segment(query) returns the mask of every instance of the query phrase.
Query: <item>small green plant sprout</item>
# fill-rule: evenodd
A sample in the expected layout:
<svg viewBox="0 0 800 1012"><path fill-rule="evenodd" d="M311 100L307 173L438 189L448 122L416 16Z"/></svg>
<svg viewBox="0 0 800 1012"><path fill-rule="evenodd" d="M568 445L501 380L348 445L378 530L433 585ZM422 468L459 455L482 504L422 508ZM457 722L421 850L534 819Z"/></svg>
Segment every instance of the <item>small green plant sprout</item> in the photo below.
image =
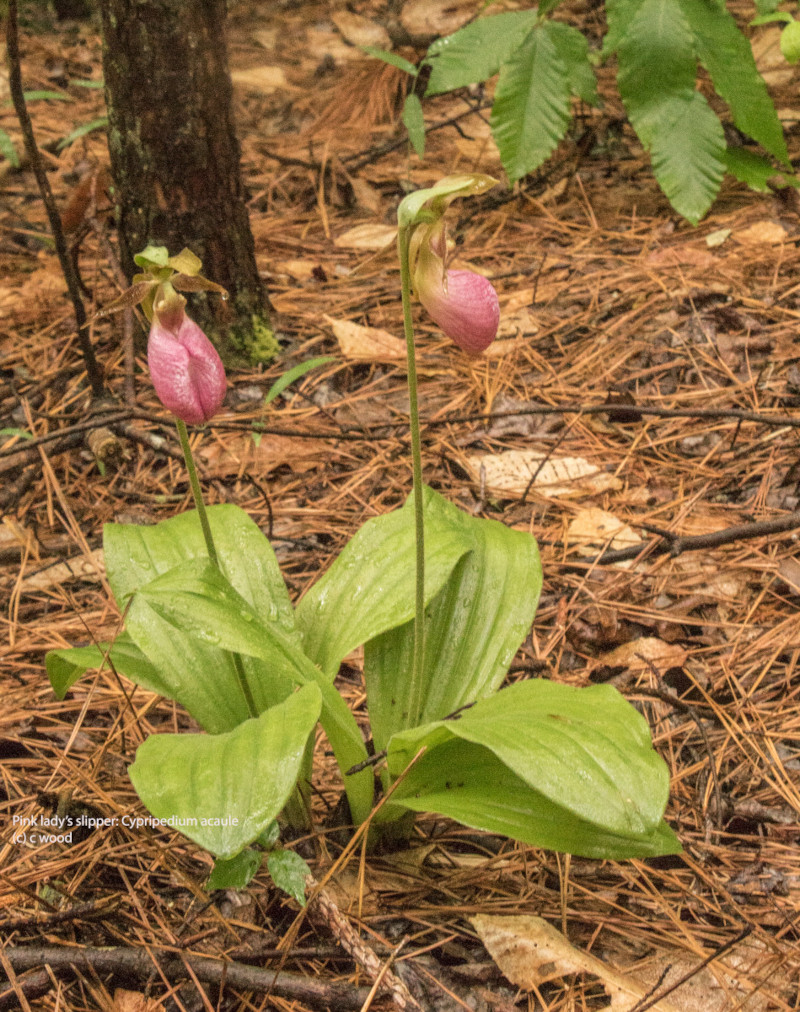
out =
<svg viewBox="0 0 800 1012"><path fill-rule="evenodd" d="M45 661L52 686L61 698L86 670L109 665L142 687L183 705L203 732L151 734L138 748L128 775L155 823L173 826L217 858L209 886L244 885L266 859L272 879L302 902L305 865L278 844L278 826L310 827L309 789L315 726L321 722L339 768L353 824L368 825L370 845L407 838L416 812L434 812L478 829L586 857L621 859L679 852L680 844L663 819L669 780L667 767L653 749L646 720L607 684L580 688L532 678L501 688L518 649L530 632L543 580L537 545L530 534L463 512L422 482L412 298L415 292L450 336L474 355L491 340L497 327L496 295L482 275L447 270L444 219L450 201L485 191L494 182L484 175L453 176L405 198L397 214L411 413L413 491L402 507L367 521L300 601L293 606L270 543L244 511L229 503L205 508L180 417L196 508L149 527L109 523L104 530L105 563L111 590L125 618L125 631L112 643L49 652ZM197 260L150 249L137 261L144 270L120 304L142 303L154 322L150 337L180 342L185 319L169 291L201 284ZM343 659L362 644L372 750L334 683ZM190 375L201 346L195 334L185 347ZM196 402L182 394L169 409Z"/></svg>
<svg viewBox="0 0 800 1012"><path fill-rule="evenodd" d="M551 17L561 0L545 0L536 7L481 17L430 46L419 67L408 70L417 83L424 67L430 72L424 96L438 95L498 77L489 123L506 173L511 184L543 165L566 135L573 115L573 100L597 106L596 63L616 59L618 89L633 129L650 157L655 178L676 211L694 224L708 211L727 172L756 189L767 189L767 180L779 179L779 185L796 185L779 117L755 63L749 42L722 0L606 0L607 31L600 52L593 52L581 30ZM727 144L721 120L698 88L698 65L705 70L718 97L726 104L735 127L762 150ZM776 0L759 0L757 24L770 20L788 21L780 43L788 61L800 58L800 34L790 14L774 13ZM422 108L411 113L407 104L402 117L420 157L425 143ZM407 70L393 55L374 50L371 54Z"/></svg>

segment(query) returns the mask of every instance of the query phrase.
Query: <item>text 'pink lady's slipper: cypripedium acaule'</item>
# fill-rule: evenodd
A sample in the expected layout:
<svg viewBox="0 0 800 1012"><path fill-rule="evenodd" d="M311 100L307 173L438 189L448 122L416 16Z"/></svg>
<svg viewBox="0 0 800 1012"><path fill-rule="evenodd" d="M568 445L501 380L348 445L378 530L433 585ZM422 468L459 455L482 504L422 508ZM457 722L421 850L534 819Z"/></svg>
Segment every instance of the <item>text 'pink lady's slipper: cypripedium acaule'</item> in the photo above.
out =
<svg viewBox="0 0 800 1012"><path fill-rule="evenodd" d="M175 416L188 424L197 425L209 421L219 409L226 394L227 382L224 367L217 351L199 326L185 314L185 299L173 291L164 291L166 284L154 302L152 322L148 340L148 363L152 382L160 401Z"/></svg>

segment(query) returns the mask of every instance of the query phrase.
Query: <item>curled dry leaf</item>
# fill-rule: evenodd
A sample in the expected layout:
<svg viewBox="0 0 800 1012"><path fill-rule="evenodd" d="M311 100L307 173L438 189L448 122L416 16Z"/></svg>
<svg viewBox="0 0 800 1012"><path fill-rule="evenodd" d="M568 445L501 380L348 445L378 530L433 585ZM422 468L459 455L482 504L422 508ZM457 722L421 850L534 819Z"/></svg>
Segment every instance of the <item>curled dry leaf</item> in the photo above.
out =
<svg viewBox="0 0 800 1012"><path fill-rule="evenodd" d="M617 477L603 471L596 465L580 457L548 458L544 452L532 450L511 450L496 454L475 455L467 458L467 465L475 480L479 481L483 470L486 488L491 492L503 495L523 495L529 487L534 491L547 497L577 497L620 488L622 483ZM536 476L532 486L530 480Z"/></svg>
<svg viewBox="0 0 800 1012"><path fill-rule="evenodd" d="M326 319L339 343L343 355L347 358L374 361L395 361L406 360L406 343L389 332L376 328L368 327L345 320L335 320L327 316Z"/></svg>
<svg viewBox="0 0 800 1012"><path fill-rule="evenodd" d="M561 933L542 918L531 916L496 916L480 915L470 919L485 947L509 981L516 986L528 989L536 988L545 981L575 974L587 973L599 978L608 993L611 1003L606 1012L628 1012L649 993L650 987L630 976L619 972L599 959L573 946ZM664 999L651 1006L654 1012L678 1012L678 1007Z"/></svg>
<svg viewBox="0 0 800 1012"><path fill-rule="evenodd" d="M616 550L640 543L640 538L633 529L613 514L596 507L591 507L578 512L568 526L566 540L568 548L574 546L580 555L591 556L607 548Z"/></svg>
<svg viewBox="0 0 800 1012"><path fill-rule="evenodd" d="M263 477L283 465L288 465L296 474L308 471L330 456L329 448L321 446L318 441L275 435L265 435L260 440L257 435L244 434L230 439L202 445L197 454L205 466L207 477L220 478L251 473Z"/></svg>
<svg viewBox="0 0 800 1012"><path fill-rule="evenodd" d="M231 76L232 82L249 90L266 94L270 94L279 90L295 90L287 81L283 69L275 65L263 65L256 67L239 69L232 71Z"/></svg>
<svg viewBox="0 0 800 1012"><path fill-rule="evenodd" d="M733 239L743 245L775 245L784 242L787 238L787 232L779 223L768 220L762 220L745 229L733 233Z"/></svg>
<svg viewBox="0 0 800 1012"><path fill-rule="evenodd" d="M352 45L359 47L374 47L389 51L392 47L392 43L388 33L385 28L374 20L346 10L342 10L333 14L332 19L344 39Z"/></svg>
<svg viewBox="0 0 800 1012"><path fill-rule="evenodd" d="M48 590L75 580L79 580L90 583L98 582L104 573L104 560L102 548L98 548L86 555L81 555L65 561L56 563L31 574L22 580L22 592L38 592Z"/></svg>
<svg viewBox="0 0 800 1012"><path fill-rule="evenodd" d="M395 242L397 234L397 227L371 223L365 223L349 229L334 240L334 244L339 248L369 250L381 250L390 246Z"/></svg>
<svg viewBox="0 0 800 1012"><path fill-rule="evenodd" d="M656 637L642 637L623 644L598 658L598 663L604 666L627 668L633 670L647 670L651 663L660 673L674 667L680 668L685 664L689 652L677 643L668 643Z"/></svg>

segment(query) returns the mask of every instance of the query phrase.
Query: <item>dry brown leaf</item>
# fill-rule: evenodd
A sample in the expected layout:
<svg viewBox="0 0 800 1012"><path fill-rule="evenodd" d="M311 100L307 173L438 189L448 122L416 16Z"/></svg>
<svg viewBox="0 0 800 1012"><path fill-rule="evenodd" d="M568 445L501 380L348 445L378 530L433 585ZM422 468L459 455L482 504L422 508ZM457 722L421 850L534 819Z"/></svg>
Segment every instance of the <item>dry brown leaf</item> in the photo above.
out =
<svg viewBox="0 0 800 1012"><path fill-rule="evenodd" d="M82 555L65 561L56 563L29 575L22 580L22 592L44 591L78 579L88 582L96 582L100 580L104 572L104 560L102 548L98 548L86 555Z"/></svg>
<svg viewBox="0 0 800 1012"><path fill-rule="evenodd" d="M147 997L141 993L118 988L114 992L111 1012L154 1012L163 1008L162 1002Z"/></svg>
<svg viewBox="0 0 800 1012"><path fill-rule="evenodd" d="M251 434L242 434L233 438L202 446L198 453L205 466L208 477L217 478L253 473L263 477L282 465L289 465L293 472L302 473L314 468L323 460L329 459L331 447L316 440L266 434L256 443Z"/></svg>
<svg viewBox="0 0 800 1012"><path fill-rule="evenodd" d="M787 232L780 224L769 220L762 220L745 229L735 232L732 237L737 242L743 245L757 245L762 244L773 245L782 243L787 237Z"/></svg>
<svg viewBox="0 0 800 1012"><path fill-rule="evenodd" d="M536 988L545 981L575 974L587 973L600 978L611 1000L608 1012L628 1012L649 993L650 988L634 978L619 972L599 959L573 946L561 933L542 918L531 916L499 916L479 915L470 919L487 950L509 981L516 986L531 990ZM653 1012L679 1012L679 1007L666 1000L661 1000L652 1006Z"/></svg>
<svg viewBox="0 0 800 1012"><path fill-rule="evenodd" d="M312 261L296 259L284 260L274 262L271 266L274 273L279 274L286 274L298 281L307 281L311 279L318 264Z"/></svg>
<svg viewBox="0 0 800 1012"><path fill-rule="evenodd" d="M475 6L473 0L406 0L401 9L401 23L411 36L423 38L434 36L446 36L454 32L474 16Z"/></svg>
<svg viewBox="0 0 800 1012"><path fill-rule="evenodd" d="M485 358L502 358L509 354L513 353L519 349L521 345L522 332L518 331L515 336L496 339L486 350L483 354Z"/></svg>
<svg viewBox="0 0 800 1012"><path fill-rule="evenodd" d="M395 242L397 234L397 227L371 223L367 223L351 228L337 237L333 242L338 248L372 250L382 250Z"/></svg>
<svg viewBox="0 0 800 1012"><path fill-rule="evenodd" d="M566 540L568 546L575 546L579 554L591 557L604 548L621 549L640 543L641 539L636 534L633 529L613 514L596 507L591 507L576 514L567 529Z"/></svg>
<svg viewBox="0 0 800 1012"><path fill-rule="evenodd" d="M481 470L484 470L486 489L500 494L523 495L530 486L534 491L547 497L575 497L620 488L622 484L620 480L583 458L575 457L548 458L544 452L532 450L511 450L496 454L486 454L467 457L468 466L476 481L480 480ZM531 487L530 482L535 473L537 478Z"/></svg>
<svg viewBox="0 0 800 1012"><path fill-rule="evenodd" d="M510 314L502 314L498 330L498 339L535 334L539 329L531 314L527 308L521 308ZM493 346L489 348L491 352Z"/></svg>
<svg viewBox="0 0 800 1012"><path fill-rule="evenodd" d="M369 211L375 215L379 214L382 204L382 199L379 191L363 178L357 176L348 178L357 205Z"/></svg>
<svg viewBox="0 0 800 1012"><path fill-rule="evenodd" d="M660 671L683 666L688 656L688 651L677 643L668 643L656 637L643 637L623 644L598 658L598 663L604 666L627 668L634 671L641 670L650 670L647 661Z"/></svg>
<svg viewBox="0 0 800 1012"><path fill-rule="evenodd" d="M777 570L778 574L795 593L800 593L800 562L797 558L791 557L783 560L779 565Z"/></svg>
<svg viewBox="0 0 800 1012"><path fill-rule="evenodd" d="M239 85L253 91L269 94L279 90L295 90L287 81L283 69L275 65L263 65L263 66L234 70L231 74L231 78L234 84Z"/></svg>
<svg viewBox="0 0 800 1012"><path fill-rule="evenodd" d="M341 33L344 39L353 46L364 47L370 46L386 50L391 50L392 44L389 34L380 24L366 17L346 10L336 12L332 16L332 20Z"/></svg>
<svg viewBox="0 0 800 1012"><path fill-rule="evenodd" d="M307 51L309 55L320 62L328 57L335 61L342 62L357 60L365 60L363 51L345 42L339 32L331 29L312 26L306 29Z"/></svg>
<svg viewBox="0 0 800 1012"><path fill-rule="evenodd" d="M376 361L397 361L406 359L406 346L404 341L382 329L364 326L345 320L335 320L327 316L326 319L339 343L342 353L346 358Z"/></svg>
<svg viewBox="0 0 800 1012"><path fill-rule="evenodd" d="M794 69L788 65L780 49L780 39L783 29L776 27L771 27L766 29L762 28L755 33L751 43L754 58L758 69L768 86L775 86L787 83L793 80L795 73Z"/></svg>

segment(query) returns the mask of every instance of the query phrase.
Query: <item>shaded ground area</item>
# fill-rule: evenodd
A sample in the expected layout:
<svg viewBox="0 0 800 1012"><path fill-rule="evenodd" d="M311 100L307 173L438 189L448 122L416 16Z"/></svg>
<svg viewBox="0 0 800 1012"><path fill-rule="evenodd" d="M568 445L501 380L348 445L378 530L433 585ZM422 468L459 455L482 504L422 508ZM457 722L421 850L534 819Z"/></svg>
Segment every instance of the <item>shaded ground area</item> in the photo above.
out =
<svg viewBox="0 0 800 1012"><path fill-rule="evenodd" d="M614 72L603 69L604 110L582 109L575 133L542 172L511 193L499 188L453 217L458 262L490 275L501 294L501 337L483 359L467 360L418 314L425 479L464 508L536 534L542 549L546 586L532 635L516 660L512 677L545 676L579 685L608 680L644 711L673 776L667 819L686 847L682 858L617 864L567 858L424 818L410 852L342 861L327 886L342 912L382 961L406 938L394 969L425 985L427 1008L573 1010L609 1007L595 975L559 975L518 993L491 961L469 918L477 914L528 914L547 918L579 948L652 984L699 970L672 1000L679 1009L798 1009L800 777L800 571L796 530L800 530L798 205L792 193L758 195L728 184L712 214L695 230L675 218L653 180L610 88ZM1 165L3 200L0 210L0 425L3 707L0 716L0 932L7 954L36 945L61 948L112 947L117 957L50 978L40 949L0 1001L46 1009L107 1008L119 983L178 1008L358 1008L389 1003L337 943L345 929L334 915L297 919L297 907L260 875L244 895L203 892L212 860L176 833L100 827L69 847L15 845L11 818L78 806L107 815L144 814L125 770L148 733L190 726L180 710L103 672L76 685L62 704L54 700L42 664L46 649L112 638L120 625L98 553L104 521L156 522L190 505L178 443L137 360L134 403L126 406L121 324L99 321L93 335L120 409L108 424L124 455L102 475L86 441L88 395L67 303L30 171ZM293 595L298 597L365 519L397 506L410 491L399 278L390 232L402 188L470 169L499 174L482 93L444 96L425 106L430 129L426 160L410 159L396 124L400 75L369 63L342 39L359 25L322 4L284 10L234 8L231 27L240 129L258 261L270 291L284 357L266 370L232 375L226 410L196 440L210 502L237 502L270 535ZM99 39L84 25L27 35L24 48L26 88L65 87L73 103L31 103L42 145L103 114L101 92L63 83L101 77ZM342 853L338 836L321 825L341 786L321 743L317 797L320 831L297 845L321 879ZM92 133L47 160L62 206L68 206L80 174L106 161L101 133ZM80 255L83 278L99 304L114 296L113 270L102 245L89 236ZM338 356L264 410L263 395L284 369L320 352ZM796 156L795 71L770 81ZM339 679L357 712L364 700L356 656ZM221 987L199 958L222 955L237 963ZM262 978L237 976L247 965L282 971L271 991ZM11 111L2 109L0 125L16 136ZM702 960L737 939L707 970ZM596 14L572 5L590 29Z"/></svg>

